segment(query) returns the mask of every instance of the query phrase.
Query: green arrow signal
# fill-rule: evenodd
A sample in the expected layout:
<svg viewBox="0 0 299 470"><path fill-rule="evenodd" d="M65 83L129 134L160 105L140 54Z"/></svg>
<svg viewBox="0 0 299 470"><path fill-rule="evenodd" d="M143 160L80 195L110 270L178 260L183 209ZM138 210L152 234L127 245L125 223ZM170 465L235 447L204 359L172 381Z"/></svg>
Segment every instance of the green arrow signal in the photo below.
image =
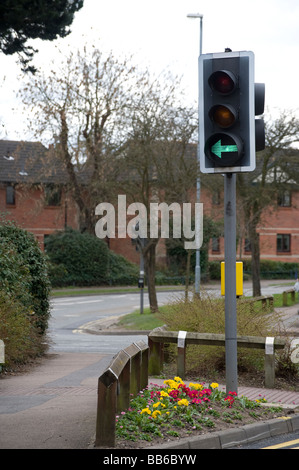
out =
<svg viewBox="0 0 299 470"><path fill-rule="evenodd" d="M214 144L211 148L211 150L217 157L222 158L222 153L237 152L238 150L237 146L235 145L221 145L221 138L219 141Z"/></svg>

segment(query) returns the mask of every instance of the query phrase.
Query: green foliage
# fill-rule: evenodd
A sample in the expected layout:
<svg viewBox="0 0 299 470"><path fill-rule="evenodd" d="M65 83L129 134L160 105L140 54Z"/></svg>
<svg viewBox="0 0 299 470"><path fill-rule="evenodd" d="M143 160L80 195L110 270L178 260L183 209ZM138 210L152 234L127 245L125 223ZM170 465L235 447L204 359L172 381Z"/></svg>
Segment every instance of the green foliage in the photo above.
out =
<svg viewBox="0 0 299 470"><path fill-rule="evenodd" d="M123 257L111 252L104 241L86 232L81 233L68 227L64 232L58 232L49 236L46 241L46 251L51 263L50 273L52 286L60 287L73 285L80 286L91 286L108 284L113 285L129 284L137 282L138 268Z"/></svg>
<svg viewBox="0 0 299 470"><path fill-rule="evenodd" d="M17 363L26 363L30 357L35 357L43 352L44 348L43 336L40 335L35 325L36 316L32 314L29 308L24 307L23 303L12 296L3 289L0 289L0 338L4 341L5 347L5 368L13 367Z"/></svg>
<svg viewBox="0 0 299 470"><path fill-rule="evenodd" d="M97 285L105 282L107 277L108 263L108 249L105 242L86 232L81 233L68 227L65 231L56 233L49 236L46 241L45 246L46 252L49 257L52 264L54 264L56 271L56 277L51 279L52 285ZM60 284L58 284L57 274L57 270L60 270ZM65 276L62 275L65 269Z"/></svg>
<svg viewBox="0 0 299 470"><path fill-rule="evenodd" d="M282 262L278 261L264 260L260 260L260 275L261 279L295 279L298 274L298 263ZM221 277L221 261L215 261L209 262L208 269L209 279L219 280ZM244 275L251 275L251 260L239 260L243 262L243 269Z"/></svg>
<svg viewBox="0 0 299 470"><path fill-rule="evenodd" d="M39 329L41 333L44 333L47 327L50 310L49 296L50 294L50 285L48 277L47 262L45 257L33 235L9 222L5 222L0 225L0 253L1 257L0 274L0 288L7 293L10 297L23 305L26 311L29 309L34 312L35 317L35 326Z"/></svg>
<svg viewBox="0 0 299 470"><path fill-rule="evenodd" d="M261 279L280 279L289 278L294 279L298 270L298 263L281 262L277 261L265 260L261 260L260 263Z"/></svg>
<svg viewBox="0 0 299 470"><path fill-rule="evenodd" d="M224 299L219 299L209 295L204 292L200 292L202 297L187 301L180 299L173 302L166 311L160 312L160 317L171 331L178 331L180 330L192 332L225 334L225 316ZM279 321L279 317L276 313L272 313L258 308L252 309L249 303L240 299L237 304L237 334L248 336L275 336L279 335L278 327ZM192 373L209 374L213 371L223 371L225 368L225 347L212 346L203 346L189 345L187 349L186 360L186 368ZM238 348L238 364L239 370L245 371L262 370L264 363L264 351L244 348Z"/></svg>
<svg viewBox="0 0 299 470"><path fill-rule="evenodd" d="M251 423L283 415L283 408L264 408L258 400L253 401L243 396L239 398L235 392L225 392L220 388L218 383L189 383L189 387L179 376L173 379L165 380L163 385L151 384L143 390L138 393L136 397L131 398L128 409L120 412L116 417L116 446L128 447L127 441L151 441L153 446L156 442L168 442L170 436L183 438L187 436L198 435L198 431L202 433L218 427L222 428L225 422L227 427L234 427L242 422Z"/></svg>
<svg viewBox="0 0 299 470"><path fill-rule="evenodd" d="M111 251L109 251L109 267L107 281L110 285L136 285L139 273L139 268L135 265L129 262L126 258Z"/></svg>
<svg viewBox="0 0 299 470"><path fill-rule="evenodd" d="M67 27L72 23L75 12L82 8L83 4L83 0L77 0L70 2L67 0L53 0L50 2L47 0L40 0L37 2L29 2L26 0L1 0L0 7L0 48L3 53L9 55L16 53L20 55L24 71L29 71L34 72L35 68L27 64L32 58L35 51L32 47L26 45L27 40L39 38L43 40L55 40L57 36L64 37L69 33Z"/></svg>

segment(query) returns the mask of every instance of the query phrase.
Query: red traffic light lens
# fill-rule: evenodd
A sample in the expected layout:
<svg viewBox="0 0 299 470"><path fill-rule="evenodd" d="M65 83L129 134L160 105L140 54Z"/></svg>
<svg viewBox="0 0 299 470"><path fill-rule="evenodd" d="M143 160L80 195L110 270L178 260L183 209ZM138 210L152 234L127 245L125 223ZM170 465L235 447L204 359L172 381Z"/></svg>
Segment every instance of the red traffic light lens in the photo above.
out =
<svg viewBox="0 0 299 470"><path fill-rule="evenodd" d="M230 127L235 123L236 119L236 113L234 109L230 106L221 105L217 105L212 107L209 113L210 118L220 127L224 128L228 128Z"/></svg>
<svg viewBox="0 0 299 470"><path fill-rule="evenodd" d="M223 95L229 94L233 92L236 86L236 81L237 83L235 76L231 72L221 70L223 71L217 71L212 74L209 79L209 84L212 89Z"/></svg>

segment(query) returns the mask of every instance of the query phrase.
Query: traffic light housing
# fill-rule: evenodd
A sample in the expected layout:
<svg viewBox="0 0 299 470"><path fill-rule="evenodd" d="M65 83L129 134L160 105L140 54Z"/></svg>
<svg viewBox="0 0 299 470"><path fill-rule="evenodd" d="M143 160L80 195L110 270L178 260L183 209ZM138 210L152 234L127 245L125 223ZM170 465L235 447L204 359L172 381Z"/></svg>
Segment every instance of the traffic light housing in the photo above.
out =
<svg viewBox="0 0 299 470"><path fill-rule="evenodd" d="M246 51L242 52L235 52L215 53L200 55L199 60L199 147L200 169L202 173L215 173L246 172L255 170L255 158L256 146L255 142L256 132L255 116L257 107L259 112L262 107L262 88L258 88L258 99L255 99L254 68L254 56L252 52ZM259 147L262 147L262 126L258 126L258 133L261 137L259 141Z"/></svg>

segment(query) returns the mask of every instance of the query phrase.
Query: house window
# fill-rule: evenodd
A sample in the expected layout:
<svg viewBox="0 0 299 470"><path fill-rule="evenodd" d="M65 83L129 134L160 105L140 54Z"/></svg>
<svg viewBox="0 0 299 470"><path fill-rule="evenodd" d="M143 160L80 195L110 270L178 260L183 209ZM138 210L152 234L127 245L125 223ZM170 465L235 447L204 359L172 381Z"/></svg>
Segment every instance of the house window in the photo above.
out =
<svg viewBox="0 0 299 470"><path fill-rule="evenodd" d="M45 202L46 206L59 206L61 203L61 188L54 184L50 184L46 185L44 190L45 194Z"/></svg>
<svg viewBox="0 0 299 470"><path fill-rule="evenodd" d="M12 185L8 185L7 187L6 185L6 204L9 205L15 205L15 189Z"/></svg>
<svg viewBox="0 0 299 470"><path fill-rule="evenodd" d="M277 234L277 252L290 252L290 250L291 236L288 234Z"/></svg>
<svg viewBox="0 0 299 470"><path fill-rule="evenodd" d="M220 252L220 242L219 238L213 237L212 240L212 252Z"/></svg>
<svg viewBox="0 0 299 470"><path fill-rule="evenodd" d="M290 207L291 205L291 191L289 190L284 190L280 192L278 196L278 206L283 207Z"/></svg>

